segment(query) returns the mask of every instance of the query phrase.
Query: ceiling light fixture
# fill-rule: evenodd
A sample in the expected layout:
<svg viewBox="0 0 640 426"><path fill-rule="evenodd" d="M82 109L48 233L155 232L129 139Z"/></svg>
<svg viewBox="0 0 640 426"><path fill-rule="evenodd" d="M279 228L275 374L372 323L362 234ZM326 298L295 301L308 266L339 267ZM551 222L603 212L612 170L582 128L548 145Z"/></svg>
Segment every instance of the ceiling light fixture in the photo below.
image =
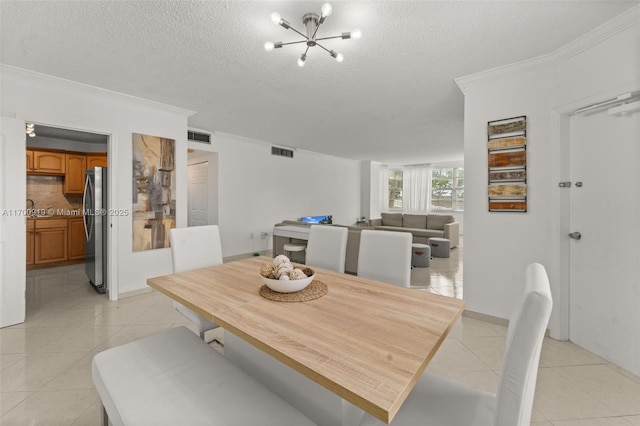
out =
<svg viewBox="0 0 640 426"><path fill-rule="evenodd" d="M279 14L275 12L271 14L271 19L274 24L279 25L286 29L290 29L303 37L305 40L284 43L267 41L264 45L265 50L269 52L277 48L281 48L286 45L302 43L306 43L306 49L297 62L301 68L305 65L309 48L319 46L332 56L339 63L344 60L344 54L336 52L325 47L317 42L325 40L338 38L345 39L358 39L362 36L362 32L358 29L335 36L318 38L316 37L319 27L332 12L332 7L330 3L326 3L322 6L320 15L313 13L308 13L303 16L302 21L306 29L306 35L292 27L289 22L282 18Z"/></svg>
<svg viewBox="0 0 640 426"><path fill-rule="evenodd" d="M34 137L36 136L35 129L35 125L32 123L26 123L25 129L26 133L29 137Z"/></svg>

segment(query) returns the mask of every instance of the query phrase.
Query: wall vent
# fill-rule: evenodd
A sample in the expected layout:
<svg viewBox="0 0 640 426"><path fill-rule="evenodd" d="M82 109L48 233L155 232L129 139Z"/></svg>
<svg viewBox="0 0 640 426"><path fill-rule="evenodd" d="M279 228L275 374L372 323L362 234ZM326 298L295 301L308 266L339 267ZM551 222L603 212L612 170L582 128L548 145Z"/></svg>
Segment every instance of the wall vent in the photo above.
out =
<svg viewBox="0 0 640 426"><path fill-rule="evenodd" d="M294 151L290 149L283 148L272 146L271 150L271 154L273 155L285 157L289 158L293 158L294 156Z"/></svg>
<svg viewBox="0 0 640 426"><path fill-rule="evenodd" d="M187 132L188 136L188 140L191 141L210 144L211 142L211 135L209 134L199 132L189 131Z"/></svg>

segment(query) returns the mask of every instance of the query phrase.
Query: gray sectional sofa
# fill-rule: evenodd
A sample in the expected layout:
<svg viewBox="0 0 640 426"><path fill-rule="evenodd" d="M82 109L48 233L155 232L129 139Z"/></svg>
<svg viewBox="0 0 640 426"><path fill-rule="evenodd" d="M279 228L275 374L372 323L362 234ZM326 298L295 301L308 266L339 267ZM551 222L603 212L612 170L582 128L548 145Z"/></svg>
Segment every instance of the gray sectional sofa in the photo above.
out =
<svg viewBox="0 0 640 426"><path fill-rule="evenodd" d="M414 243L418 243L427 244L430 237L435 237L446 238L450 240L450 247L453 248L459 244L459 223L455 222L455 218L451 215L421 214L382 213L380 219L372 219L369 225L375 229L382 230L408 232L412 233Z"/></svg>
<svg viewBox="0 0 640 426"><path fill-rule="evenodd" d="M357 275L357 269L361 230L366 229L377 229L381 230L409 232L413 234L413 242L427 244L428 237L440 237L450 239L452 248L459 244L459 225L451 215L415 215L391 214L383 213L381 219L371 220L370 226L349 226L334 224L321 226L340 226L348 229L348 234L345 267L345 272ZM273 257L284 253L284 244L289 243L307 244L307 240L290 237L280 236L273 234ZM311 224L293 220L285 220L276 224L275 227L296 227L309 228ZM292 255L294 261L305 262L304 252L297 252Z"/></svg>

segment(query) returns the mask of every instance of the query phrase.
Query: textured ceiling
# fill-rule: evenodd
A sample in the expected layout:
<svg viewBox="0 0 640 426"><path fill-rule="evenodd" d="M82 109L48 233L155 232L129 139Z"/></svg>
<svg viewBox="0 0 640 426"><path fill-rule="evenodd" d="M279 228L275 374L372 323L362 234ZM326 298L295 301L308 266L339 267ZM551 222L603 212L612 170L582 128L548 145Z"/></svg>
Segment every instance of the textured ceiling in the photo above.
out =
<svg viewBox="0 0 640 426"><path fill-rule="evenodd" d="M318 38L360 28L364 34L360 40L327 40L326 47L344 53L344 62L338 64L318 47L311 49L304 69L295 65L303 45L286 46L267 53L263 48L264 41L296 41L299 36L271 23L270 13L276 11L302 32L301 16L308 12L319 12L323 1L0 1L0 59L2 63L197 111L189 121L191 127L234 134L282 145L356 159L398 164L461 160L463 155L463 97L452 79L480 71L550 53L638 3L638 1L333 1L333 13L321 28Z"/></svg>

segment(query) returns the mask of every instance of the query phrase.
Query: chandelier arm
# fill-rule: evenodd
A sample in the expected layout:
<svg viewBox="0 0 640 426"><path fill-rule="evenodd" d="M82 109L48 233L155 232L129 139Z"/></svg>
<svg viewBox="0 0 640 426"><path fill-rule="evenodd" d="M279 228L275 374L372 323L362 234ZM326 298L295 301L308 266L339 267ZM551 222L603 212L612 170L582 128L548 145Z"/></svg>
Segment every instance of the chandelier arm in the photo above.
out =
<svg viewBox="0 0 640 426"><path fill-rule="evenodd" d="M334 36L319 38L317 38L316 41L328 40L329 39L342 38L342 35L336 35L338 36Z"/></svg>
<svg viewBox="0 0 640 426"><path fill-rule="evenodd" d="M307 54L310 47L311 46L307 46L305 51L304 54L305 56Z"/></svg>
<svg viewBox="0 0 640 426"><path fill-rule="evenodd" d="M311 38L312 40L316 40L316 38L315 37L321 24L322 24L322 21L319 21Z"/></svg>
<svg viewBox="0 0 640 426"><path fill-rule="evenodd" d="M316 43L316 46L318 46L325 50L326 52L331 53L331 50L326 48L319 43Z"/></svg>
<svg viewBox="0 0 640 426"><path fill-rule="evenodd" d="M294 44L305 43L307 42L306 38L305 40L303 40L292 42L283 43L281 44L282 46Z"/></svg>
<svg viewBox="0 0 640 426"><path fill-rule="evenodd" d="M306 39L304 40L307 41L308 39L308 37L304 34L297 30L291 26L288 28L292 30Z"/></svg>

